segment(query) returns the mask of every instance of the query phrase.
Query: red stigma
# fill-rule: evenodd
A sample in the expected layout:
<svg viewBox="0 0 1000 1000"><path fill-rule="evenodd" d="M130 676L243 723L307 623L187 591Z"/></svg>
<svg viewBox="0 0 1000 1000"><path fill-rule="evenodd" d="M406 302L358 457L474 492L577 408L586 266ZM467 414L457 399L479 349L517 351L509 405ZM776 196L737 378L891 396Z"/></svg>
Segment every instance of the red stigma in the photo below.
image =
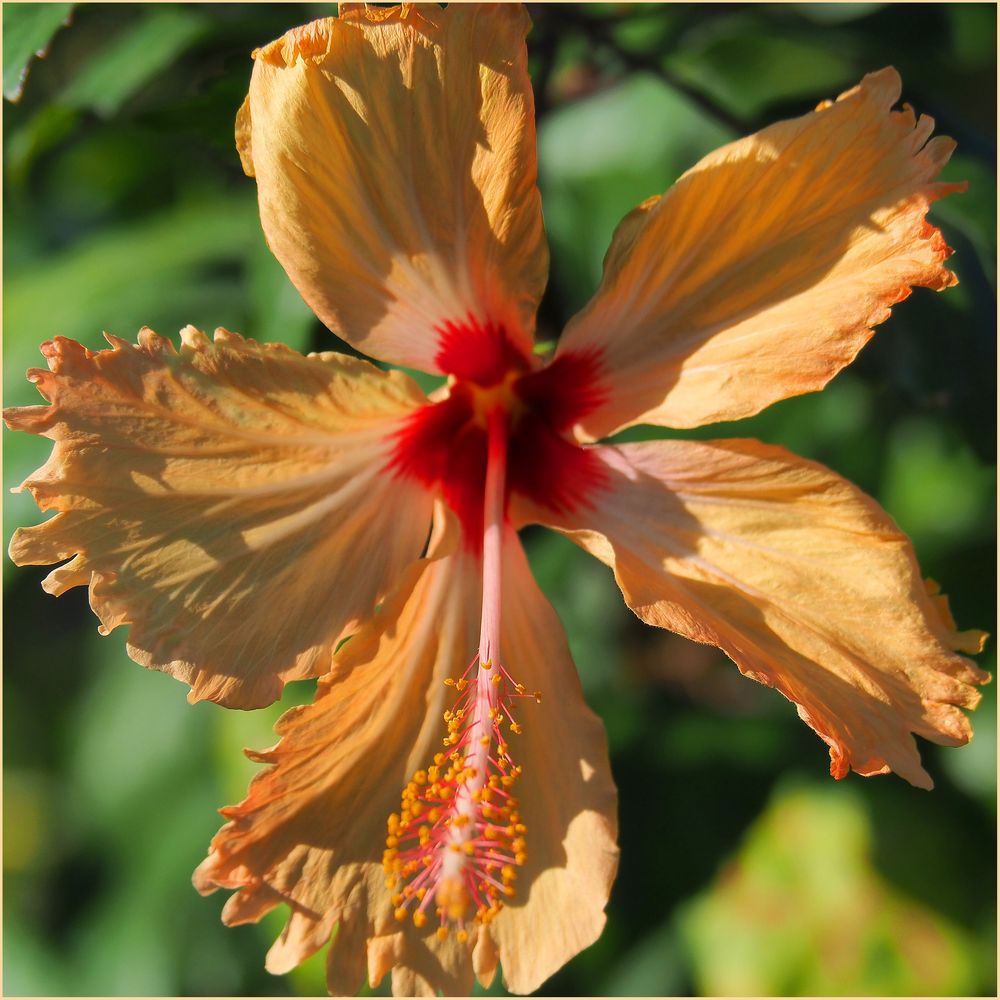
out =
<svg viewBox="0 0 1000 1000"><path fill-rule="evenodd" d="M600 382L600 363L597 353L564 354L543 368L532 370L534 359L523 356L498 325L469 318L465 321L444 323L440 329L440 348L435 360L442 371L456 378L446 399L425 406L412 415L398 434L390 465L397 474L415 477L429 487L441 489L444 499L461 519L467 544L477 551L481 545L487 452L486 410L500 406L508 413L507 498L513 491L552 511L562 514L589 505L588 495L604 481L602 467L588 450L563 435L580 419L598 407L605 397Z"/></svg>

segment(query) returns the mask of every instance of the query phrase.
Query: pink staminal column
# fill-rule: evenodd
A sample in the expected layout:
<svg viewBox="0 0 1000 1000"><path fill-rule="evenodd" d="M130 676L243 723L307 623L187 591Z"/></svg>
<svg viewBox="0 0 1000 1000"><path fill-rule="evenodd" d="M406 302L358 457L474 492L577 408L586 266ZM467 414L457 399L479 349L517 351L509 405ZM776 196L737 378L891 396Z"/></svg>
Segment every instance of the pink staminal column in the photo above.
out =
<svg viewBox="0 0 1000 1000"><path fill-rule="evenodd" d="M502 545L505 515L505 486L507 443L507 417L503 408L497 407L488 415L488 456L484 502L483 575L481 628L470 723L463 735L465 780L456 791L449 839L443 853L441 877L436 896L449 915L460 917L475 892L474 858L478 844L473 840L481 834L481 798L489 773L494 736L503 746L498 723L503 721L500 690L505 680L500 662L500 636L502 581ZM498 746L498 757L506 755Z"/></svg>
<svg viewBox="0 0 1000 1000"><path fill-rule="evenodd" d="M444 717L449 731L443 742L450 752L436 754L433 765L417 772L404 790L400 814L389 817L384 864L390 887L398 888L400 879L407 883L392 897L397 919L405 920L411 910L416 927L423 927L432 903L439 918L438 937L447 937L449 926L456 927L460 941L467 937L466 923L471 909L474 922L489 923L514 891L516 868L525 862L525 828L510 789L521 770L511 759L501 726L506 722L516 735L521 729L511 716L510 700L527 695L522 685L515 683L500 661L502 562L505 515L508 415L501 405L488 413L488 456L484 495L482 563L483 595L479 651L460 678L444 681L458 691L460 697Z"/></svg>

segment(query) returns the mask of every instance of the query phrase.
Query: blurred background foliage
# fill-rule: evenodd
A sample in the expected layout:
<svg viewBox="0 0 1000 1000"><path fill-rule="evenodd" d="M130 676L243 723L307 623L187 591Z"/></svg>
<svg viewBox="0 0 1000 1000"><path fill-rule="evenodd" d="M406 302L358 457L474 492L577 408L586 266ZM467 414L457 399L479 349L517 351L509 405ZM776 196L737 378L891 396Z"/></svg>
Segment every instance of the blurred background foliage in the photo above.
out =
<svg viewBox="0 0 1000 1000"><path fill-rule="evenodd" d="M996 685L985 688L973 744L960 750L921 747L938 787L929 795L893 777L830 781L825 748L781 697L744 679L714 651L643 627L625 610L610 574L562 538L529 531L526 539L535 571L567 628L588 699L605 720L620 794L622 860L603 937L542 987L549 995L996 994ZM613 226L637 202L664 189L700 156L730 138L807 109L887 63L902 71L905 98L960 142L946 177L970 181L969 192L934 206L962 283L942 296L921 289L897 309L856 363L823 393L782 402L751 421L694 432L695 436L756 436L825 463L878 498L914 540L925 572L941 582L960 625L995 629L995 6L988 4L787 4L775 5L535 5L529 47L537 93L540 182L554 263L540 318L540 339L550 339L593 292ZM242 175L232 140L234 114L246 91L252 49L294 25L333 12L326 5L4 5L4 95L24 94L4 113L4 395L7 406L38 400L23 371L39 362L38 344L58 333L98 349L103 329L131 339L144 323L168 335L190 322L209 330L219 325L305 350L334 346L267 252L257 222L254 184ZM311 684L291 685L282 704L253 714L186 704L184 686L128 662L121 634L101 640L82 590L54 601L37 586L45 570L7 565L5 583L3 992L7 995L315 994L324 992L322 956L277 979L263 971L263 954L284 919L277 911L260 925L226 930L218 920L223 896L199 899L188 879L219 823L215 808L240 799L255 768L238 750L272 744L271 726L284 707L311 698ZM14 486L46 458L48 442L5 433L5 485ZM5 534L38 518L30 497L5 499ZM982 664L994 670L992 640Z"/></svg>

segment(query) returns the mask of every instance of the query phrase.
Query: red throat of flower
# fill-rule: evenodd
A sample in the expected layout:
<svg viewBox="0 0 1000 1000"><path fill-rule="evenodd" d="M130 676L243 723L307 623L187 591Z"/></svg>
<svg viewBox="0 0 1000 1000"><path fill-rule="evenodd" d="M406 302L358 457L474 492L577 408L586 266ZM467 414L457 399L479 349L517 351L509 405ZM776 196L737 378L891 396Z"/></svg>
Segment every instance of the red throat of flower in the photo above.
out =
<svg viewBox="0 0 1000 1000"><path fill-rule="evenodd" d="M538 367L537 359L521 355L501 328L491 323L481 323L470 316L463 324L445 323L440 330L440 349L436 359L440 369L454 378L447 398L417 410L400 431L389 464L395 475L414 478L440 491L462 522L464 544L477 552L484 536L483 516L488 454L488 415L499 408L506 419L504 505L513 492L557 513L566 513L588 505L588 495L602 483L601 467L587 450L565 436L575 423L598 407L605 397L599 382L600 361L596 353L563 354L545 367Z"/></svg>
<svg viewBox="0 0 1000 1000"><path fill-rule="evenodd" d="M459 695L452 708L443 713L448 732L431 766L415 773L403 792L400 813L390 815L383 862L397 917L422 927L435 915L438 937L446 938L451 927L465 941L469 923L489 923L513 893L518 869L526 860L526 833L512 789L522 769L514 761L504 732L521 733L511 703L526 696L540 700L540 692L527 693L504 666L500 649L503 540L510 492L514 490L558 511L587 502L587 493L601 481L589 454L562 433L599 401L593 360L582 357L563 359L537 372L513 349L500 328L471 321L464 329L449 323L443 332L439 365L457 377L448 399L420 410L401 432L392 462L395 472L438 485L461 520L466 548L481 556L483 576L481 628L478 653L460 677L445 680Z"/></svg>

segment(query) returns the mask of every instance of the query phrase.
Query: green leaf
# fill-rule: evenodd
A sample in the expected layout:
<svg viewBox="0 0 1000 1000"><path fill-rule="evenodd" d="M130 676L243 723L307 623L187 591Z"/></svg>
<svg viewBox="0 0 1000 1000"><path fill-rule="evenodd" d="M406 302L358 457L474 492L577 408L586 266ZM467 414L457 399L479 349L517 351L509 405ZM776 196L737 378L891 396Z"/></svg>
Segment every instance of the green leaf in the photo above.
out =
<svg viewBox="0 0 1000 1000"><path fill-rule="evenodd" d="M252 317L245 334L261 342L279 342L303 353L309 352L312 331L316 323L316 318L267 246L261 232L251 241L248 253L248 279Z"/></svg>
<svg viewBox="0 0 1000 1000"><path fill-rule="evenodd" d="M193 290L192 273L218 261L243 262L247 241L256 238L258 222L254 198L250 193L193 201L111 231L8 274L4 302L4 397L11 404L37 402L37 392L23 381L25 368L39 365L38 345L56 334L74 338L93 348L104 346L100 334L103 329L131 338L143 325L192 322L208 328L207 316L183 315ZM218 324L234 327L243 317L219 317ZM169 335L171 325L158 331Z"/></svg>
<svg viewBox="0 0 1000 1000"><path fill-rule="evenodd" d="M995 469L981 464L970 448L961 441L953 429L929 418L913 417L893 427L881 494L884 503L924 557L989 532L990 513L995 507Z"/></svg>
<svg viewBox="0 0 1000 1000"><path fill-rule="evenodd" d="M95 53L79 74L62 93L61 101L69 107L92 110L105 117L111 116L131 97L166 68L197 39L202 36L207 26L206 19L192 7L153 7L146 15Z"/></svg>
<svg viewBox="0 0 1000 1000"><path fill-rule="evenodd" d="M965 933L937 913L894 890L873 867L871 824L855 791L847 786L781 787L734 857L725 864L713 886L685 907L680 924L692 958L698 995L798 996L805 995L966 995L976 991L974 942Z"/></svg>
<svg viewBox="0 0 1000 1000"><path fill-rule="evenodd" d="M686 82L705 91L721 104L747 119L758 118L771 103L799 98L804 100L803 112L812 109L820 97L832 97L855 81L855 67L833 39L799 39L772 34L751 16L739 16L707 26L688 40L688 45L669 60L670 67Z"/></svg>
<svg viewBox="0 0 1000 1000"><path fill-rule="evenodd" d="M553 278L564 292L569 313L581 307L595 290L601 275L603 259L618 221L641 201L666 189L686 169L712 149L733 137L730 133L711 120L661 80L648 76L637 76L618 87L552 112L538 125L539 174L547 228L552 246Z"/></svg>
<svg viewBox="0 0 1000 1000"><path fill-rule="evenodd" d="M3 7L3 95L12 102L18 101L22 95L32 58L45 55L53 37L60 28L68 23L74 4L70 3L5 3Z"/></svg>

